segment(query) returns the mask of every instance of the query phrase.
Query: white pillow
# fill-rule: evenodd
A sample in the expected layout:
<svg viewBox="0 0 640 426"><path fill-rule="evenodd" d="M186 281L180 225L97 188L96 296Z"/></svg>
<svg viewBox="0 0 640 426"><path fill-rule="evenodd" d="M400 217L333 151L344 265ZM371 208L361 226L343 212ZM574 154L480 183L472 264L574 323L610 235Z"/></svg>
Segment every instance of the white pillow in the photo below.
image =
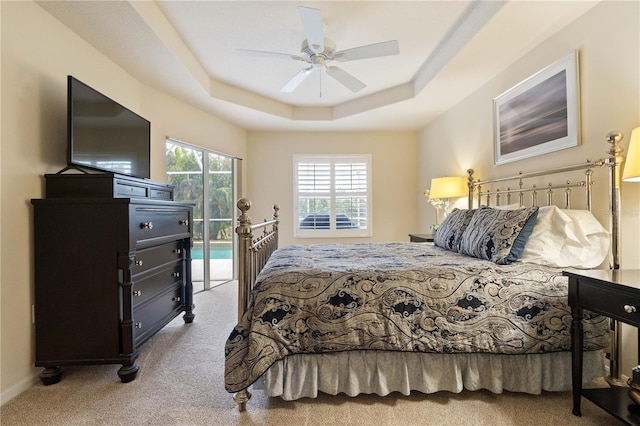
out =
<svg viewBox="0 0 640 426"><path fill-rule="evenodd" d="M521 255L519 261L557 267L594 268L601 265L607 257L609 250L609 233L589 211L583 210L568 210L560 209L556 206L546 206L539 209L537 221Z"/></svg>

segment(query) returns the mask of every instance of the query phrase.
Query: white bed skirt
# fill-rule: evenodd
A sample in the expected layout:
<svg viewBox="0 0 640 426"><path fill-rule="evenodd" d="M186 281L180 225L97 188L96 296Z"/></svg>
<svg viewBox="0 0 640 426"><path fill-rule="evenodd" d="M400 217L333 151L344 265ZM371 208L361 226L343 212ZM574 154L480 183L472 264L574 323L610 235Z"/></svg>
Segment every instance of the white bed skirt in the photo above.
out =
<svg viewBox="0 0 640 426"><path fill-rule="evenodd" d="M350 396L361 394L377 394L383 396L396 391L408 396L412 390L427 393L446 391L458 393L464 389L473 390L486 389L495 393L506 391L538 394L544 391L566 391L571 389L571 352L558 352L542 354L514 355L502 355L477 353L467 354L433 354L378 351L351 351L327 354L291 355L274 363L254 385L254 389L263 389L267 396L279 396L285 400L294 400L306 397L315 398L319 392L333 395L344 393ZM583 382L586 383L606 374L604 352L598 351L584 351L583 368Z"/></svg>

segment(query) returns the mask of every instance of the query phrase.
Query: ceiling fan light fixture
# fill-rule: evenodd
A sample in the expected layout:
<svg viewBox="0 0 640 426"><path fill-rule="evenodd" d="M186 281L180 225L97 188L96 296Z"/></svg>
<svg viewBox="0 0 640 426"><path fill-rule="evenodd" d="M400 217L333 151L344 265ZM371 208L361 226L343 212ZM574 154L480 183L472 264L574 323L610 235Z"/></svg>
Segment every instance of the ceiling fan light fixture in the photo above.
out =
<svg viewBox="0 0 640 426"><path fill-rule="evenodd" d="M325 66L326 58L322 55L315 55L317 56L313 57L312 63L314 67L318 68L323 67Z"/></svg>
<svg viewBox="0 0 640 426"><path fill-rule="evenodd" d="M308 40L303 40L301 44L301 56L307 58L311 61L314 56L324 56L328 60L332 60L335 54L336 44L331 39L325 38L324 41L324 49L319 52L315 52L309 45Z"/></svg>

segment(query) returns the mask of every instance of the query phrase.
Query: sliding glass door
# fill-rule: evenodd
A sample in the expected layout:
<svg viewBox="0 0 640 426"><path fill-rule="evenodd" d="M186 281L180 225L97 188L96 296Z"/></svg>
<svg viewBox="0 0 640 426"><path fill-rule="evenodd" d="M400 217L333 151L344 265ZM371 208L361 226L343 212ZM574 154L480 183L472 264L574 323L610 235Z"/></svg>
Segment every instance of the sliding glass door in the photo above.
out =
<svg viewBox="0 0 640 426"><path fill-rule="evenodd" d="M230 157L226 157L219 154L208 152L207 157L208 183L206 190L208 194L208 238L204 240L209 243L205 250L209 254L210 274L210 280L215 283L225 282L233 279L233 243L234 237L233 216L234 212L233 161Z"/></svg>
<svg viewBox="0 0 640 426"><path fill-rule="evenodd" d="M175 200L195 204L194 211L192 263L192 276L194 291L205 290L234 278L234 260L233 251L234 232L233 227L235 210L233 206L235 182L234 168L236 162L234 158L181 143L172 139L166 139L166 170L169 184L175 187Z"/></svg>

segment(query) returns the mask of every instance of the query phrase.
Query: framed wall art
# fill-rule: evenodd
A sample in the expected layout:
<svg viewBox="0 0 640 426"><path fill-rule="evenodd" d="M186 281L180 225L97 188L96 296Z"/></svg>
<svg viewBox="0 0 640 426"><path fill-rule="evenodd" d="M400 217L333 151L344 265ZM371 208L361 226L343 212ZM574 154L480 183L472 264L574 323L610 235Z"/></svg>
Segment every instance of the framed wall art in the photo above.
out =
<svg viewBox="0 0 640 426"><path fill-rule="evenodd" d="M493 100L494 112L494 164L499 165L580 145L578 52L575 51L545 68L497 97Z"/></svg>

